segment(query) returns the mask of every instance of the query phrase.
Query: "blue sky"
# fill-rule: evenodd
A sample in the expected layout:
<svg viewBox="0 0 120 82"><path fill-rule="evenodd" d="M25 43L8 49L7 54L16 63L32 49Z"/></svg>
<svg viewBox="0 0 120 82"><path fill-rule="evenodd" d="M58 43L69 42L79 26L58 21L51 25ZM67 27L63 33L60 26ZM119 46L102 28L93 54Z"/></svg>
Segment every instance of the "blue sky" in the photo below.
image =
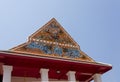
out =
<svg viewBox="0 0 120 82"><path fill-rule="evenodd" d="M103 82L120 82L119 76L120 76L120 47L120 0L0 0L0 50L7 50L22 43L27 41L27 37L29 36L52 18L55 17L58 21L67 31L75 40L80 46L82 50L95 60L101 62L109 63L113 65L113 69L110 71L104 74L102 77Z"/></svg>

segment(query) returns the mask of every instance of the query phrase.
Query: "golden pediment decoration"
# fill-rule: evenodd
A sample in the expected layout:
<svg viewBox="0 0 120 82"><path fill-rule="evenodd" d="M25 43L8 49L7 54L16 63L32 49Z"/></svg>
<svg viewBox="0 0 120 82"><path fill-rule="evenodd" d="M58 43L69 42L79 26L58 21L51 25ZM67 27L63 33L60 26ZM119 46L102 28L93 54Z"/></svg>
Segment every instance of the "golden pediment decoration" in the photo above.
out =
<svg viewBox="0 0 120 82"><path fill-rule="evenodd" d="M81 52L80 47L73 39L65 30L57 21L54 17L53 19L52 19L47 23L43 26L30 36L29 37L27 42L20 45L11 49L10 50L14 52L17 52L25 54L30 54L40 56L52 57L57 58L61 58L75 60L86 61L90 62L94 62L94 60L87 55L82 51Z"/></svg>

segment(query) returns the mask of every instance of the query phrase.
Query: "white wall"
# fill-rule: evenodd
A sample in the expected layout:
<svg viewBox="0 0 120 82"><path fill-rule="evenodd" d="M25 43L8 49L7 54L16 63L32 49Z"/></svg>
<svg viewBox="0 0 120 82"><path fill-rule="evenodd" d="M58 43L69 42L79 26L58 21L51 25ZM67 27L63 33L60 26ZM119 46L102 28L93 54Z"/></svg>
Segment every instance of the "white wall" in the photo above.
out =
<svg viewBox="0 0 120 82"><path fill-rule="evenodd" d="M10 82L40 82L40 78L34 78L22 77L12 77L12 81ZM67 81L62 80L52 79L51 78L49 82L69 82L66 80Z"/></svg>
<svg viewBox="0 0 120 82"><path fill-rule="evenodd" d="M40 79L38 78L33 78L21 77L12 77L12 82L37 82L35 81L39 82L38 81L40 82Z"/></svg>

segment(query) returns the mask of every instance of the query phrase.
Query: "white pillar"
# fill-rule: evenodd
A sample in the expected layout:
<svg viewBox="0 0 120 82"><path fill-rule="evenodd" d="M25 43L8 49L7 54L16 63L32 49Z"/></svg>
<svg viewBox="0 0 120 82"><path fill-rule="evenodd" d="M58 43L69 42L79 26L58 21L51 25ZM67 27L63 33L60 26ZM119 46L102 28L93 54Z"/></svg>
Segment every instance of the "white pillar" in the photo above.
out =
<svg viewBox="0 0 120 82"><path fill-rule="evenodd" d="M11 73L13 69L13 67L12 66L4 65L3 66L3 82L11 82Z"/></svg>
<svg viewBox="0 0 120 82"><path fill-rule="evenodd" d="M70 71L67 73L68 79L68 81L71 82L76 82L75 72L76 73L75 71Z"/></svg>
<svg viewBox="0 0 120 82"><path fill-rule="evenodd" d="M94 82L102 82L101 75L102 74L95 74L94 77Z"/></svg>
<svg viewBox="0 0 120 82"><path fill-rule="evenodd" d="M49 82L49 78L48 73L49 69L42 69L44 68L40 69L41 78L41 82Z"/></svg>

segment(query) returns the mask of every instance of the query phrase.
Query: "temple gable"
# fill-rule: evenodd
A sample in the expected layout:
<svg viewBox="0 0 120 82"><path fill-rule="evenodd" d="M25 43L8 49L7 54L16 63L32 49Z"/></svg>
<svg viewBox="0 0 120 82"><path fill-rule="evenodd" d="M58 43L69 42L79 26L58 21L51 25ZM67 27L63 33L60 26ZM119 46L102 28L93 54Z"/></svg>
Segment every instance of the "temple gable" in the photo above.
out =
<svg viewBox="0 0 120 82"><path fill-rule="evenodd" d="M52 18L54 19L52 19L46 24L30 36L27 42L11 49L9 50L16 52L35 55L41 56L52 57L62 58L67 59L78 60L83 61L94 62L94 60L92 59L82 51L81 51L79 46L73 39L65 30L56 20L56 19Z"/></svg>

